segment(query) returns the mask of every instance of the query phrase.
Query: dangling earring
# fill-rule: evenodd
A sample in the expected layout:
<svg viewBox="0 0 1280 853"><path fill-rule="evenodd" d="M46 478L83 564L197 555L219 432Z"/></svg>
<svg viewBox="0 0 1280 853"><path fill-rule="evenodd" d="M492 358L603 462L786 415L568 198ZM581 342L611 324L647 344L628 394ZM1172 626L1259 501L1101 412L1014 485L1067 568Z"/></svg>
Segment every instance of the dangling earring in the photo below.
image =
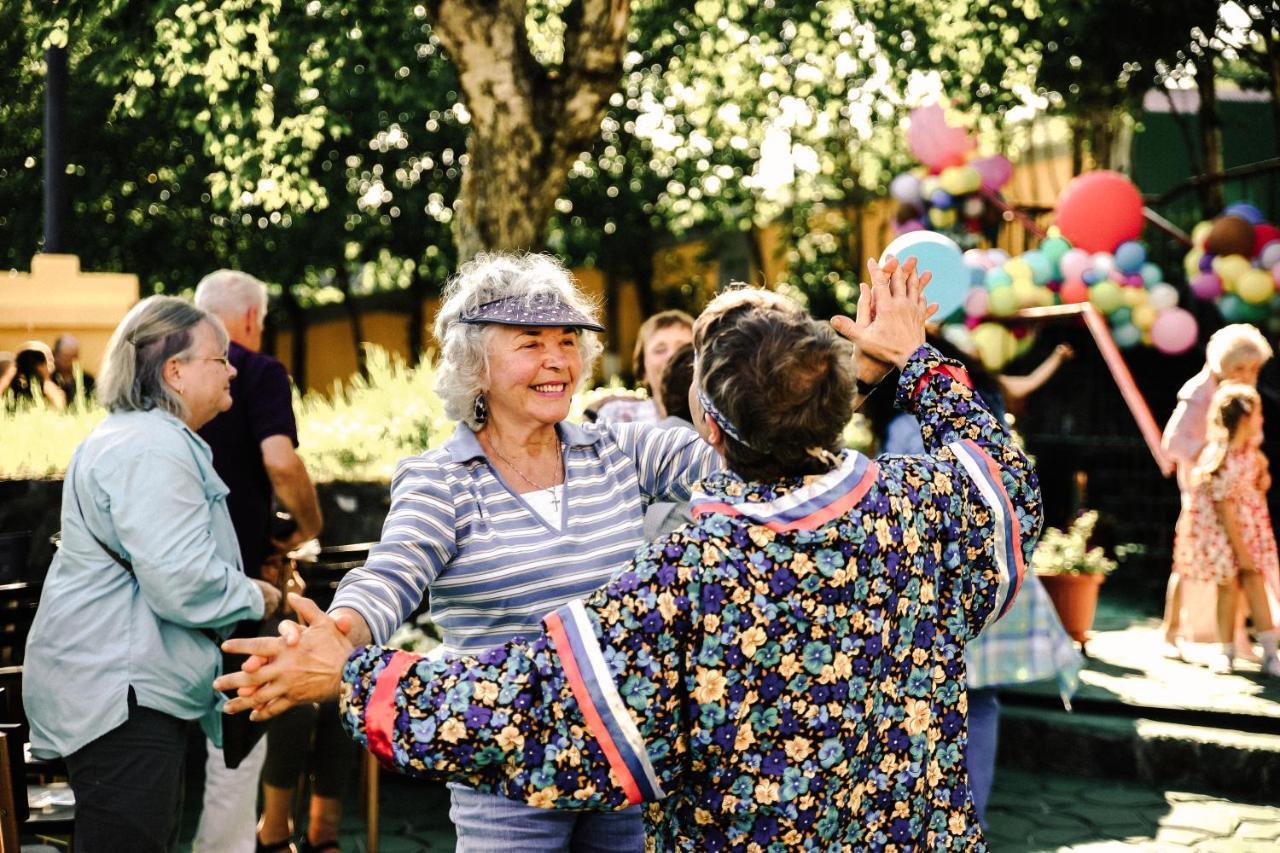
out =
<svg viewBox="0 0 1280 853"><path fill-rule="evenodd" d="M473 406L473 417L477 424L483 425L487 420L489 413L489 409L486 398L483 394L479 394L475 399Z"/></svg>

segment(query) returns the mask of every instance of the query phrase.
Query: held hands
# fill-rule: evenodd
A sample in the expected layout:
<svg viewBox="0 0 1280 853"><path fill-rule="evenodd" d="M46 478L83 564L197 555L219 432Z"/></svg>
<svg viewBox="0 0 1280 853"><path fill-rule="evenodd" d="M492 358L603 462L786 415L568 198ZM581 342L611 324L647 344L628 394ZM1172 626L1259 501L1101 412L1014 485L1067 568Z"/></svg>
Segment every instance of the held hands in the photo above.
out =
<svg viewBox="0 0 1280 853"><path fill-rule="evenodd" d="M874 259L867 260L871 283L861 286L855 320L841 315L833 318L832 324L837 332L855 344L858 350L858 377L867 382L878 382L895 367L901 369L915 350L925 342L925 324L938 308L937 304L929 304L924 296L924 288L931 279L931 273L917 274L915 257L900 265L891 255L882 268Z"/></svg>
<svg viewBox="0 0 1280 853"><path fill-rule="evenodd" d="M222 649L228 653L251 655L239 672L225 674L216 680L213 686L220 691L236 691L238 695L227 703L223 712L237 713L249 710L254 721L267 720L300 703L330 701L338 695L343 666L355 647L347 637L353 625L344 615L332 619L312 601L291 593L288 602L297 614L300 624L285 620L280 626L280 636L227 640Z"/></svg>

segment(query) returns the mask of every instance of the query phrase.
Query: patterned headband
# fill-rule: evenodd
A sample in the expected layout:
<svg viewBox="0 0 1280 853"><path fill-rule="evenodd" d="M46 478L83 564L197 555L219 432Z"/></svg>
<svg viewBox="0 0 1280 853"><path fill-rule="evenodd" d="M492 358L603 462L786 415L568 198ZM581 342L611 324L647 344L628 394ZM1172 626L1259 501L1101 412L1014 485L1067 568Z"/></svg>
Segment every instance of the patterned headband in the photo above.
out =
<svg viewBox="0 0 1280 853"><path fill-rule="evenodd" d="M730 436L736 441L750 449L759 451L759 449L747 442L740 432L725 415L718 410L704 390L698 386L697 397L701 406L706 414L711 417L721 430Z"/></svg>

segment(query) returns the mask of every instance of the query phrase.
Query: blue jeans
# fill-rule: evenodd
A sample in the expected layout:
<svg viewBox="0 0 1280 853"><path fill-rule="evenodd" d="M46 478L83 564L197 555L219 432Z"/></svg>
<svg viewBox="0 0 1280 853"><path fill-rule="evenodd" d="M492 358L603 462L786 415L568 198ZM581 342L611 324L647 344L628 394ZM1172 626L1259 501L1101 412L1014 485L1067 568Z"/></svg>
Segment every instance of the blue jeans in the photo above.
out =
<svg viewBox="0 0 1280 853"><path fill-rule="evenodd" d="M616 812L572 812L535 808L498 795L481 793L460 785L450 784L451 796L450 818L456 829L458 853L543 853L547 851L571 851L575 853L639 853L644 850L644 830L641 807L637 806Z"/></svg>
<svg viewBox="0 0 1280 853"><path fill-rule="evenodd" d="M994 778L998 741L999 709L998 692L995 687L968 690L968 743L965 759L971 793L979 819L985 828L986 809Z"/></svg>

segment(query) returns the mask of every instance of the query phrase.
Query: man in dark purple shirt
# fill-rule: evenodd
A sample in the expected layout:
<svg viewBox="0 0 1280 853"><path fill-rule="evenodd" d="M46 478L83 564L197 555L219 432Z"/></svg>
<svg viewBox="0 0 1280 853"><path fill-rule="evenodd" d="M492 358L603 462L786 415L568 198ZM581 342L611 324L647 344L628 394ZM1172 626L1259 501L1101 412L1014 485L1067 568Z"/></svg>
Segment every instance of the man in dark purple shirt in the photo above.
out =
<svg viewBox="0 0 1280 853"><path fill-rule="evenodd" d="M247 273L220 269L204 278L196 289L195 304L220 318L230 337L228 357L238 374L231 381L232 408L214 418L199 433L212 449L214 468L229 488L228 507L239 542L245 572L251 578L260 577L264 561L277 550L288 550L320 534L322 519L314 486L296 450L298 441L289 375L279 360L259 352L267 304L266 285ZM203 812L194 844L194 851L249 851L255 849L257 787L267 746L263 740L235 770L226 769L221 750L210 743ZM272 542L273 496L296 522L296 530L287 541Z"/></svg>

